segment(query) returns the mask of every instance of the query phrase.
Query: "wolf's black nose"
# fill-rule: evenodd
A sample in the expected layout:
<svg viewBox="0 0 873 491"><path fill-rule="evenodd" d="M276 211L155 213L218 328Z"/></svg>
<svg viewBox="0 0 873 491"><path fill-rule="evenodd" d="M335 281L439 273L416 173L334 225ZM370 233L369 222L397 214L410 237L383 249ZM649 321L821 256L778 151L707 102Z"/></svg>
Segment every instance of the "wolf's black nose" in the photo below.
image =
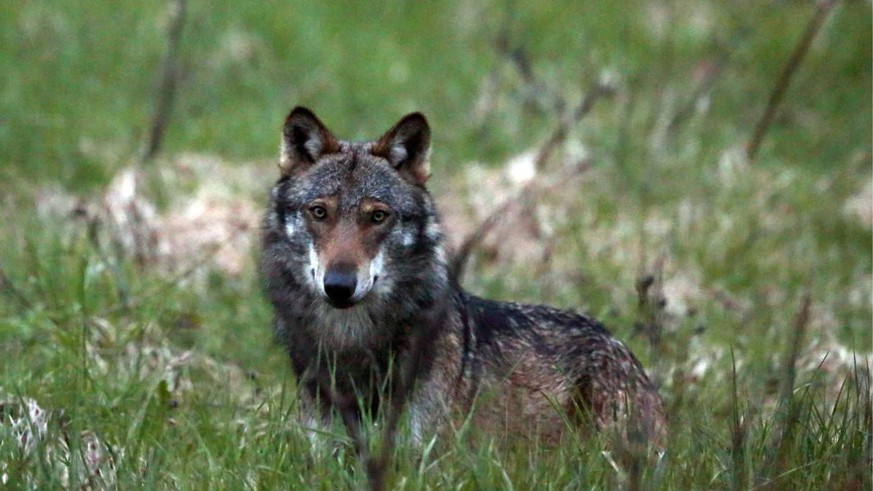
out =
<svg viewBox="0 0 873 491"><path fill-rule="evenodd" d="M324 290L332 304L337 307L342 308L351 306L350 300L354 294L356 287L356 275L352 272L340 270L329 270L324 277Z"/></svg>

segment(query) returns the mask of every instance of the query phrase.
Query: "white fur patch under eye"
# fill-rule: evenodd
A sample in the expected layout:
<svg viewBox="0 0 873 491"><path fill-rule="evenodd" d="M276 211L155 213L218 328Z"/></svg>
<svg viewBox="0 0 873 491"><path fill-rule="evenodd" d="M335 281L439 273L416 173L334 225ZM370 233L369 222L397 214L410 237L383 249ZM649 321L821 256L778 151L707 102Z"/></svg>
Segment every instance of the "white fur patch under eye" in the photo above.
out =
<svg viewBox="0 0 873 491"><path fill-rule="evenodd" d="M407 231L402 234L402 244L407 247L410 247L414 245L415 241L414 233L411 231Z"/></svg>
<svg viewBox="0 0 873 491"><path fill-rule="evenodd" d="M295 233L296 229L295 225L293 221L290 220L286 222L285 229L286 234L290 237L293 237L294 233Z"/></svg>
<svg viewBox="0 0 873 491"><path fill-rule="evenodd" d="M323 283L321 279L321 270L317 253L314 247L311 243L309 246L309 261L307 265L306 264L304 273L307 280L311 284L318 290L324 293L323 288Z"/></svg>
<svg viewBox="0 0 873 491"><path fill-rule="evenodd" d="M376 256L370 263L370 280L373 281L377 277L383 276L384 264L384 256L381 250Z"/></svg>
<svg viewBox="0 0 873 491"><path fill-rule="evenodd" d="M385 264L385 255L381 250L371 262L369 270L372 292L376 298L383 298L391 292L394 286L393 278L389 274Z"/></svg>

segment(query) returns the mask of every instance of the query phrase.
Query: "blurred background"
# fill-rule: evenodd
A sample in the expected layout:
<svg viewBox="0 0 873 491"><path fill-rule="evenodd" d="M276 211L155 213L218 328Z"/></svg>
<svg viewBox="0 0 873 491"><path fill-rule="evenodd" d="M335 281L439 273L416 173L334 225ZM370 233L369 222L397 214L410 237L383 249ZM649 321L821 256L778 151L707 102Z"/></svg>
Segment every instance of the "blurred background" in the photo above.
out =
<svg viewBox="0 0 873 491"><path fill-rule="evenodd" d="M66 485L112 467L122 484L176 486L185 472L208 483L269 487L301 473L294 457L308 448L299 434L277 437L294 399L284 393L293 384L283 354L272 344L269 309L262 298L256 264L259 221L276 168L281 123L294 105L308 105L341 139L373 139L411 110L426 113L433 130L431 191L440 203L452 245L459 245L491 220L485 239L474 243L462 284L479 295L572 308L597 316L634 349L659 385L678 428L676 448L705 462L695 469L667 468L673 485L735 484L800 466L806 485L825 482L837 468L849 483L863 484L870 446L869 392L873 287L873 182L871 176L871 3L867 2L642 0L633 2L405 1L357 2L33 1L0 5L0 396L26 414L27 400L65 418L54 431L74 436L67 446L96 441L100 463L36 465L36 458L11 444L0 446L0 471L15 484L56 483L55 465L67 468ZM793 393L805 403L805 431L776 464L766 460L783 407ZM826 414L845 414L842 439L824 438ZM467 471L449 464L445 485L460 485ZM240 438L284 451L251 454ZM522 465L509 476L519 483L550 472L526 474ZM595 474L610 483L610 467L590 463ZM231 471L249 464L259 469L252 478ZM324 472L355 482L342 465Z"/></svg>

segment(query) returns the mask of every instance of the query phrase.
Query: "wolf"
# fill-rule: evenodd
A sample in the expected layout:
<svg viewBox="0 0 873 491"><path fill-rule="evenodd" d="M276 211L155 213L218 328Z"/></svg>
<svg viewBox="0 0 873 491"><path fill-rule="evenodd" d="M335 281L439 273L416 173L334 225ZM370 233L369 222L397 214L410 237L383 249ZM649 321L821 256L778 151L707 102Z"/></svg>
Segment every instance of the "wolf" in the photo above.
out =
<svg viewBox="0 0 873 491"><path fill-rule="evenodd" d="M582 315L545 306L487 300L464 291L450 274L444 236L435 202L425 186L429 176L430 126L422 113L407 114L377 140L361 142L340 141L308 108L296 107L287 115L282 132L278 180L272 188L262 228L261 270L267 295L274 311L274 336L288 354L297 379L303 423L321 428L339 416L348 428L357 425L365 417L377 417L389 405L407 408L411 432L417 441L467 422L489 432L556 444L574 425L580 432L608 428L636 428L650 438L661 438L665 421L660 395L635 356L598 321Z"/></svg>

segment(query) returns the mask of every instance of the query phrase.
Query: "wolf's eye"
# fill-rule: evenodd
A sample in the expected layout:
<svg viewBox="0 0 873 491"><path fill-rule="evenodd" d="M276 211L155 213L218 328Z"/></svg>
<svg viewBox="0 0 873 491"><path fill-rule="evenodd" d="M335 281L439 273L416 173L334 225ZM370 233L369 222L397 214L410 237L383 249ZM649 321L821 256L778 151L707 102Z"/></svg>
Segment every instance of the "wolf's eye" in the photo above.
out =
<svg viewBox="0 0 873 491"><path fill-rule="evenodd" d="M319 220L324 220L327 216L327 210L323 206L317 205L309 209L310 213L314 219Z"/></svg>
<svg viewBox="0 0 873 491"><path fill-rule="evenodd" d="M388 212L381 210L376 210L371 213L370 218L373 223L379 224L384 222L388 217Z"/></svg>

